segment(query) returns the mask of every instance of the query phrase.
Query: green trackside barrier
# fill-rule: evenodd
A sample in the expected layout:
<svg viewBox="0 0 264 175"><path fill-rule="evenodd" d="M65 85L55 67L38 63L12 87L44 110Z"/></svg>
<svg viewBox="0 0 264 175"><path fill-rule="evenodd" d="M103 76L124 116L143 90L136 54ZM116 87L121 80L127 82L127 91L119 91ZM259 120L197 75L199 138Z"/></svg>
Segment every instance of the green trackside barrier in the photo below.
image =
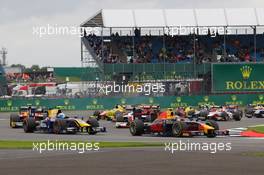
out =
<svg viewBox="0 0 264 175"><path fill-rule="evenodd" d="M77 82L82 81L95 81L98 79L103 79L102 76L103 76L98 68L80 67L55 67L54 70L54 75L58 81L66 82L66 77L70 78L69 79L69 81Z"/></svg>
<svg viewBox="0 0 264 175"><path fill-rule="evenodd" d="M145 80L162 79L171 79L177 77L193 78L194 74L194 68L192 63L174 63L176 64L168 63L156 63L154 64L148 63L144 64L104 64L104 70L102 73L98 68L80 67L54 67L54 75L58 81L62 82L66 80L66 76L71 81L75 82L84 81L109 80L113 80L116 75L123 74L127 74L132 76L131 79L133 80L137 80L141 79ZM211 63L206 63L204 64L200 64L196 65L196 70L195 75L201 74L205 74L211 71Z"/></svg>
<svg viewBox="0 0 264 175"><path fill-rule="evenodd" d="M192 72L194 71L193 64L191 63L157 63L153 64L151 63L147 63L145 64L104 64L104 71L106 74L119 73L128 73L133 72L134 74L141 73L156 73L158 74L162 72L168 72L183 73ZM197 64L196 69L197 73L201 74L205 74L211 70L211 68L210 64Z"/></svg>
<svg viewBox="0 0 264 175"><path fill-rule="evenodd" d="M100 110L109 109L113 108L116 104L159 104L163 108L183 106L195 106L205 104L211 104L218 105L231 104L243 106L248 104L255 103L259 103L264 104L264 94L238 94L234 95L221 95L199 96L183 96L177 97L178 96L159 97L148 97L146 96L142 97L131 97L127 98L121 97L95 98L90 98L68 99L16 99L0 100L0 112L13 112L18 111L19 107L30 104L36 106L43 106L48 107L61 106L65 110Z"/></svg>

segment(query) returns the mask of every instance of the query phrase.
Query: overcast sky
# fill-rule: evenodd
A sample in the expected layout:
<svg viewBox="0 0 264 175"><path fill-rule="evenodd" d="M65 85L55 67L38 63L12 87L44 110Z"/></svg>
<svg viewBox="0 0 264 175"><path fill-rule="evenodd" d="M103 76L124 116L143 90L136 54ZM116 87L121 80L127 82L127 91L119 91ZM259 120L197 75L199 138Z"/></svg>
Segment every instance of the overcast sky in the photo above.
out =
<svg viewBox="0 0 264 175"><path fill-rule="evenodd" d="M264 7L264 0L0 0L0 47L6 47L8 50L7 60L9 64L23 64L29 66L33 64L38 64L42 66L80 66L80 38L74 35L59 35L45 36L40 39L37 35L33 35L33 28L37 26L57 25L66 26L77 26L87 19L102 8L162 8L206 8L229 7Z"/></svg>

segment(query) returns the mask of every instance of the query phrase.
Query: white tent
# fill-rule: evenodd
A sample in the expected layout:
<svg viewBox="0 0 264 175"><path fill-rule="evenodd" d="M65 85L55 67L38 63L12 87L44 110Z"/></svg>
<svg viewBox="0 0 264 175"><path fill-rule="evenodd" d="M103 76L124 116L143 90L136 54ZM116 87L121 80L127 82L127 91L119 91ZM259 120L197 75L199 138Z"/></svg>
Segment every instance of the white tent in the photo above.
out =
<svg viewBox="0 0 264 175"><path fill-rule="evenodd" d="M93 16L83 23L82 22L81 26L86 27L94 27L115 28L152 27L158 27L156 28L165 27L177 27L181 26L196 27L218 26L239 27L264 26L264 8L230 8L222 9L217 9L121 9L103 9L98 12Z"/></svg>
<svg viewBox="0 0 264 175"><path fill-rule="evenodd" d="M179 26L179 23L182 26L190 27L197 26L197 22L195 18L194 11L193 9L176 9L178 10L172 9L166 9L168 10L164 10L166 21L166 26Z"/></svg>

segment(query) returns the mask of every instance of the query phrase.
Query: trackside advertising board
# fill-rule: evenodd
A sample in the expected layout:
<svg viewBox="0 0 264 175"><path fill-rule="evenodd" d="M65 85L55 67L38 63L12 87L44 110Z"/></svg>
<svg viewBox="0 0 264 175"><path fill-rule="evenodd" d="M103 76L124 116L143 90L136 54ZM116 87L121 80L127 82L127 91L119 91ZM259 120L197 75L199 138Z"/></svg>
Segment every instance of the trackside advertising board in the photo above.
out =
<svg viewBox="0 0 264 175"><path fill-rule="evenodd" d="M212 64L212 92L218 93L227 92L264 92L264 64L257 64L251 63L253 64L247 63L248 64L243 63L245 64Z"/></svg>
<svg viewBox="0 0 264 175"><path fill-rule="evenodd" d="M244 106L251 103L256 104L264 104L264 94L227 94L223 95L219 95L199 96L175 96L153 97L136 97L120 98L116 97L102 98L89 98L67 99L0 99L0 112L13 112L18 111L21 106L25 106L29 105L49 108L51 107L60 106L61 109L66 110L102 110L111 109L117 104L126 105L131 104L129 105L141 104L158 105L162 108L173 108L187 106L194 106L207 104L212 105L235 105Z"/></svg>

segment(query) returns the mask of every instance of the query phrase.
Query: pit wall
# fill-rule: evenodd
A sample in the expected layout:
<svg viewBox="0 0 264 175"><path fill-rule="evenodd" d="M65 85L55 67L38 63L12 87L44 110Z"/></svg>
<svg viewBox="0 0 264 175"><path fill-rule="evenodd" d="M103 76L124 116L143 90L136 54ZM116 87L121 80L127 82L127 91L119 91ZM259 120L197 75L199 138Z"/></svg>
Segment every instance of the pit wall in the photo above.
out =
<svg viewBox="0 0 264 175"><path fill-rule="evenodd" d="M140 97L120 98L116 97L102 98L90 98L68 99L12 99L0 100L0 112L13 112L18 111L20 106L32 105L33 106L44 106L48 108L58 106L65 110L100 110L111 109L117 104L148 104L159 105L163 108L167 108L171 107L173 108L181 106L195 106L204 104L219 105L226 105L230 104L242 106L253 103L264 104L264 94L235 94L230 95L221 95L199 96L184 96L176 97L178 96L162 97Z"/></svg>

